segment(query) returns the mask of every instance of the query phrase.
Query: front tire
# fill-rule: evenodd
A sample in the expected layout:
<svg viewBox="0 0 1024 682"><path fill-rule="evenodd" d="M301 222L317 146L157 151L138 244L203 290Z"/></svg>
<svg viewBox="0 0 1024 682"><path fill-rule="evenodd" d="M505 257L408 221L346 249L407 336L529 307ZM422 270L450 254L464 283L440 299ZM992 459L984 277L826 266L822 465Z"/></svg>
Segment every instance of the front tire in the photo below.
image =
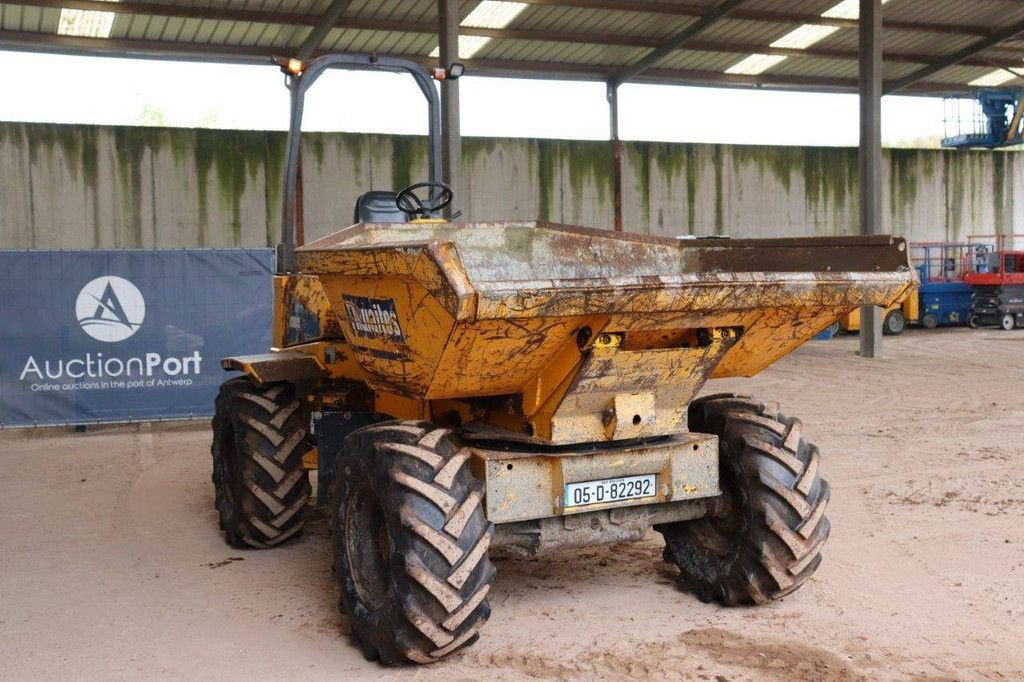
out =
<svg viewBox="0 0 1024 682"><path fill-rule="evenodd" d="M1003 330L1008 331L1015 329L1016 323L1015 316L1011 314L1004 314L1001 319L1000 325Z"/></svg>
<svg viewBox="0 0 1024 682"><path fill-rule="evenodd" d="M259 387L243 377L230 380L222 384L216 402L211 451L213 462L212 480L215 488L215 506L219 513L221 528L229 545L238 548L266 548L278 545L301 532L311 487L301 460L307 444L306 414L291 385L282 383Z"/></svg>
<svg viewBox="0 0 1024 682"><path fill-rule="evenodd" d="M722 394L696 400L689 407L689 430L719 435L721 488L729 503L725 516L662 525L655 528L666 538L665 559L679 566L682 584L695 590L701 601L716 600L726 605L763 604L787 595L807 581L821 563L821 550L831 530L825 513L830 493L829 485L819 476L819 450L803 438L801 421L781 416L775 403L763 404L746 397Z"/></svg>
<svg viewBox="0 0 1024 682"><path fill-rule="evenodd" d="M922 326L926 329L933 330L939 326L939 319L937 315L931 313L927 313L921 318L921 322Z"/></svg>
<svg viewBox="0 0 1024 682"><path fill-rule="evenodd" d="M332 502L332 523L335 531L334 570L341 587L340 611L350 618L353 637L368 659L378 659L386 665L435 662L475 642L491 611L486 598L496 574L487 554L494 530L482 508L483 486L468 470L469 450L458 445L449 430L434 428L428 422L390 421L362 428L349 435L339 461Z"/></svg>
<svg viewBox="0 0 1024 682"><path fill-rule="evenodd" d="M893 336L902 334L906 326L906 319L902 311L897 309L889 312L884 319L883 328L883 334Z"/></svg>

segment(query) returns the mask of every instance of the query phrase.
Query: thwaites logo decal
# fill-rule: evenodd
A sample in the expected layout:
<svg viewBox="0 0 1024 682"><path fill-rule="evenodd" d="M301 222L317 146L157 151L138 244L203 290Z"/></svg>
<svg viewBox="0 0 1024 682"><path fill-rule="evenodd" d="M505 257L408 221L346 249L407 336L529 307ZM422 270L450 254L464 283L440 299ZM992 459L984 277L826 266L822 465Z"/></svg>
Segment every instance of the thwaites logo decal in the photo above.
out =
<svg viewBox="0 0 1024 682"><path fill-rule="evenodd" d="M400 325L393 299L379 299L342 295L349 323L353 332L360 337L376 339L384 339L404 344L405 338Z"/></svg>

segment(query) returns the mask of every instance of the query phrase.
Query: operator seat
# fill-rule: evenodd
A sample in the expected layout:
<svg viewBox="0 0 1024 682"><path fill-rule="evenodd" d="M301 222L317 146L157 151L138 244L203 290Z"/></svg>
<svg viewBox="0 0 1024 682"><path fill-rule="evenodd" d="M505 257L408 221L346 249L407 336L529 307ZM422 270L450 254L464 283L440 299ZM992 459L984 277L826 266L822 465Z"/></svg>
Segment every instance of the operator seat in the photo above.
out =
<svg viewBox="0 0 1024 682"><path fill-rule="evenodd" d="M355 204L354 217L354 223L402 223L409 222L411 218L408 214L397 207L396 202L397 193L390 191L370 191L359 196Z"/></svg>

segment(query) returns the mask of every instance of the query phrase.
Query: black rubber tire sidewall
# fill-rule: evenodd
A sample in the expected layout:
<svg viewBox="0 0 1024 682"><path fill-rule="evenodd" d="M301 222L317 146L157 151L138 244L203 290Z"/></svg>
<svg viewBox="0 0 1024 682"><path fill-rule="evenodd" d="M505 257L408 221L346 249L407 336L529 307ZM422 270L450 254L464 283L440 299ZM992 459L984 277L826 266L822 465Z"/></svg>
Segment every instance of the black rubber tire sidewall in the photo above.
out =
<svg viewBox="0 0 1024 682"><path fill-rule="evenodd" d="M722 394L700 399L691 405L690 430L720 436L720 484L724 493L731 496L735 523L716 534L733 533L719 538L717 553L699 538L718 522L710 518L656 526L666 541L665 558L679 567L682 586L694 590L703 601L716 600L728 605L763 603L794 591L814 573L821 561L820 550L831 530L825 512L829 497L829 486L819 474L820 452L801 435L799 420L789 419L778 413L776 405L762 404L740 395ZM807 509L799 512L768 484L783 485L791 496L800 497ZM799 473L794 473L784 462L801 462ZM765 446L785 451L769 456ZM798 534L807 531L807 539Z"/></svg>
<svg viewBox="0 0 1024 682"><path fill-rule="evenodd" d="M332 527L334 531L334 570L341 589L340 609L349 619L353 638L368 659L378 659L385 665L432 662L473 644L477 638L475 633L491 614L487 599L481 600L451 632L456 640L466 635L472 635L452 651L432 658L440 648L411 623L406 611L412 609L422 614L436 627L452 615L407 573L410 563L417 564L442 580L462 564L450 565L443 556L403 523L403 513L436 529L444 528L446 515L426 499L395 481L398 472L422 481L431 481L436 471L413 457L390 454L381 448L388 443L413 444L399 436L389 440L387 431L390 427L407 428L417 426L427 433L440 431L427 422L389 421L358 429L348 437L338 461L338 472L332 492ZM349 560L346 539L346 505L359 485L369 485L381 507L390 542L390 554L387 597L377 609L370 609L360 598ZM455 542L466 558L468 552L482 541L489 543L494 531L480 501ZM462 596L476 595L481 589L489 590L496 573L485 553L458 590ZM446 491L458 502L457 509L473 492L482 500L482 484L472 476L466 463L461 466ZM441 438L435 453L450 459L460 447L448 436Z"/></svg>
<svg viewBox="0 0 1024 682"><path fill-rule="evenodd" d="M263 413L241 394L249 394L276 404L278 409L297 404L294 387L283 384L257 387L244 376L224 382L217 397L211 448L213 463L212 479L215 490L215 503L226 542L233 547L249 549L273 546L301 534L306 504L310 495L310 482L301 462L301 455L309 446L307 430L308 414L300 403L275 430L283 434L286 440L293 434L297 439L289 457L279 465L286 478L297 476L293 485L278 502L295 510L279 529L273 525L276 514L265 506L246 486L251 481L263 490L276 490L279 484L253 458L258 452L268 457L273 449L262 434L256 433L245 421L246 417L268 424L273 417ZM272 534L261 531L252 518L273 529Z"/></svg>

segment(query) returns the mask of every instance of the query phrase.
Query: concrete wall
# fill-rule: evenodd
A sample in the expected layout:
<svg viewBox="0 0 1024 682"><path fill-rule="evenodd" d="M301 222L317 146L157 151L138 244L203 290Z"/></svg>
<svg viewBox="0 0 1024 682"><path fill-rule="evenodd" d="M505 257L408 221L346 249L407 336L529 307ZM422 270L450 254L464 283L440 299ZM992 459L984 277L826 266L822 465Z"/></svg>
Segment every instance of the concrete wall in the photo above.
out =
<svg viewBox="0 0 1024 682"><path fill-rule="evenodd" d="M227 131L0 123L0 248L101 248L271 245L279 241L284 134L275 132ZM721 233L736 236L780 236L848 234L857 232L857 153L855 149L775 147L650 143L624 144L624 221L627 229L664 235ZM460 201L470 219L543 219L606 228L613 226L611 150L608 143L525 139L466 139L463 160L470 193ZM1024 231L1024 202L1015 201L1024 181L1017 153L886 150L883 183L886 223L882 228L918 240L942 240L994 232ZM426 177L426 147L421 137L310 133L304 143L304 179L307 240L351 223L353 201L363 190L397 188Z"/></svg>

